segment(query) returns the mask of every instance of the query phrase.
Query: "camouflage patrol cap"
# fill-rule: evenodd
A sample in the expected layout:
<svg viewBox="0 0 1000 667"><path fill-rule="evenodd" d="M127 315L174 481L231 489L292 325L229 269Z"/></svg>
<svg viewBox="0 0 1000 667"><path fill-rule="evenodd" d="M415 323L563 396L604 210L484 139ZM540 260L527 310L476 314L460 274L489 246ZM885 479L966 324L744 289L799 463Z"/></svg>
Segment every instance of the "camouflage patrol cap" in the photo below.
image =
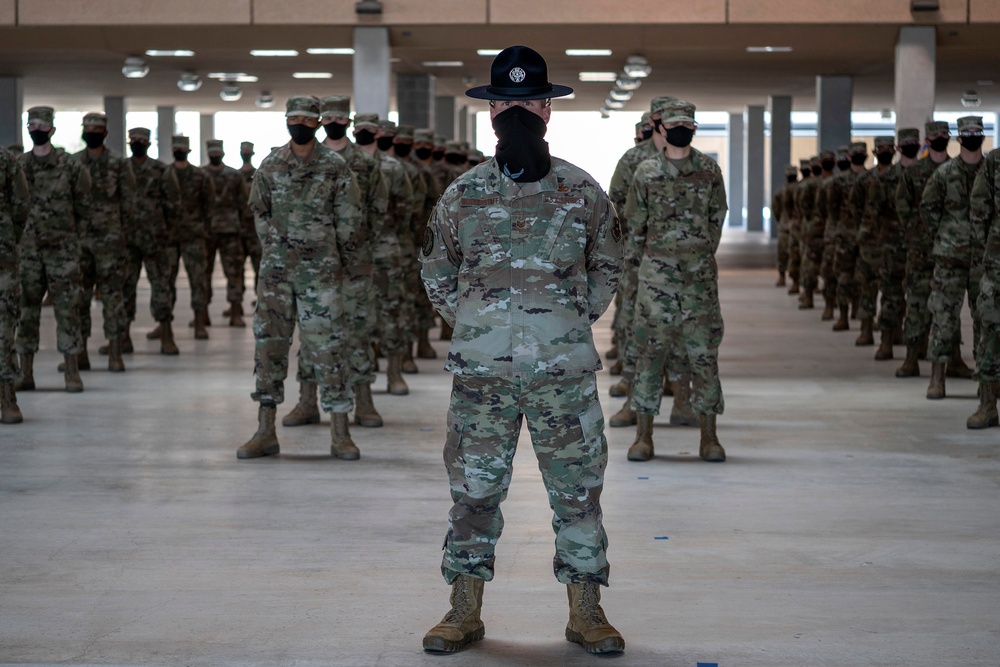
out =
<svg viewBox="0 0 1000 667"><path fill-rule="evenodd" d="M822 151L819 156L819 159L821 162L825 160L836 160L836 153L832 150L827 149Z"/></svg>
<svg viewBox="0 0 1000 667"><path fill-rule="evenodd" d="M446 136L438 134L434 134L434 142L435 146L439 146L444 147L448 140Z"/></svg>
<svg viewBox="0 0 1000 667"><path fill-rule="evenodd" d="M965 116L967 117L962 117L957 120L958 133L971 133L982 132L984 129L983 120L981 116Z"/></svg>
<svg viewBox="0 0 1000 667"><path fill-rule="evenodd" d="M387 120L378 120L378 126L381 131L391 134L395 134L397 130L397 125L393 121Z"/></svg>
<svg viewBox="0 0 1000 667"><path fill-rule="evenodd" d="M864 142L851 142L848 148L848 154L862 154L867 155L868 151L867 144Z"/></svg>
<svg viewBox="0 0 1000 667"><path fill-rule="evenodd" d="M461 141L460 143L459 141L460 149L463 151L468 152L472 150L471 145L469 142L465 141Z"/></svg>
<svg viewBox="0 0 1000 667"><path fill-rule="evenodd" d="M356 113L353 121L355 129L364 127L373 130L373 131L379 129L379 119L378 114L370 113Z"/></svg>
<svg viewBox="0 0 1000 667"><path fill-rule="evenodd" d="M400 139L407 140L414 140L414 130L413 126L409 125L399 125L396 130L395 138L398 140Z"/></svg>
<svg viewBox="0 0 1000 667"><path fill-rule="evenodd" d="M810 165L820 166L821 160L819 155L815 155L817 156L812 156L809 160Z"/></svg>
<svg viewBox="0 0 1000 667"><path fill-rule="evenodd" d="M876 136L874 139L874 148L876 152L880 149L886 148L890 148L894 147L895 143L895 138L892 136L884 136Z"/></svg>
<svg viewBox="0 0 1000 667"><path fill-rule="evenodd" d="M286 102L286 117L296 116L300 116L308 118L320 118L320 104L319 99L313 96L300 95L290 97Z"/></svg>
<svg viewBox="0 0 1000 667"><path fill-rule="evenodd" d="M677 98L670 96L662 96L653 98L650 105L650 115L661 114L670 103L677 101Z"/></svg>
<svg viewBox="0 0 1000 667"><path fill-rule="evenodd" d="M672 122L686 122L695 123L695 114L696 108L694 104L683 100L676 100L666 105L661 114L663 123Z"/></svg>
<svg viewBox="0 0 1000 667"><path fill-rule="evenodd" d="M83 126L88 126L88 125L107 128L107 118L106 114L99 112L89 112L83 116L81 124Z"/></svg>
<svg viewBox="0 0 1000 667"><path fill-rule="evenodd" d="M240 143L240 150L241 154L250 154L250 155L254 154L254 145L252 142L244 141Z"/></svg>
<svg viewBox="0 0 1000 667"><path fill-rule="evenodd" d="M785 167L785 177L794 176L798 176L798 169L794 165L790 164Z"/></svg>
<svg viewBox="0 0 1000 667"><path fill-rule="evenodd" d="M16 155L16 154L25 153L23 144L11 144L7 146L7 150L12 153Z"/></svg>
<svg viewBox="0 0 1000 667"><path fill-rule="evenodd" d="M900 145L911 143L920 144L920 133L918 128L900 128L897 133L897 140Z"/></svg>
<svg viewBox="0 0 1000 667"><path fill-rule="evenodd" d="M206 141L206 154L211 155L215 154L220 155L224 153L223 146L223 141L215 139L210 139Z"/></svg>
<svg viewBox="0 0 1000 667"><path fill-rule="evenodd" d="M925 136L931 136L937 134L950 134L950 129L949 124L945 121L928 121L925 125Z"/></svg>
<svg viewBox="0 0 1000 667"><path fill-rule="evenodd" d="M54 110L52 107L42 106L37 106L28 109L27 114L28 117L27 122L28 124L35 123L45 123L52 124L54 121Z"/></svg>
<svg viewBox="0 0 1000 667"><path fill-rule="evenodd" d="M485 161L485 154L477 149L471 152L470 156L481 162Z"/></svg>
<svg viewBox="0 0 1000 667"><path fill-rule="evenodd" d="M640 121L636 123L634 127L635 127L636 132L640 132L642 129L646 124L646 123Z"/></svg>
<svg viewBox="0 0 1000 667"><path fill-rule="evenodd" d="M640 119L640 123L643 124L647 124L651 122L651 115L653 115L649 112L643 112Z"/></svg>
<svg viewBox="0 0 1000 667"><path fill-rule="evenodd" d="M190 151L190 141L189 137L182 135L173 135L171 141L171 149L181 149L185 150Z"/></svg>
<svg viewBox="0 0 1000 667"><path fill-rule="evenodd" d="M417 143L434 143L434 135L432 130L425 128L415 129L414 136L414 141Z"/></svg>
<svg viewBox="0 0 1000 667"><path fill-rule="evenodd" d="M142 127L138 127L136 128L132 128L128 130L128 137L130 141L144 141L148 143L151 141L151 133L150 129Z"/></svg>
<svg viewBox="0 0 1000 667"><path fill-rule="evenodd" d="M350 114L350 96L338 95L324 97L321 101L321 117L328 118L340 116L349 118Z"/></svg>
<svg viewBox="0 0 1000 667"><path fill-rule="evenodd" d="M804 158L799 160L799 164L800 168L805 169L810 167L811 165L811 160L809 159Z"/></svg>
<svg viewBox="0 0 1000 667"><path fill-rule="evenodd" d="M463 149L462 150L461 142L453 140L445 142L445 148L447 153L462 153Z"/></svg>
<svg viewBox="0 0 1000 667"><path fill-rule="evenodd" d="M849 153L849 149L848 145L840 145L842 146L838 146L837 151L838 156L842 156L841 155L845 156Z"/></svg>

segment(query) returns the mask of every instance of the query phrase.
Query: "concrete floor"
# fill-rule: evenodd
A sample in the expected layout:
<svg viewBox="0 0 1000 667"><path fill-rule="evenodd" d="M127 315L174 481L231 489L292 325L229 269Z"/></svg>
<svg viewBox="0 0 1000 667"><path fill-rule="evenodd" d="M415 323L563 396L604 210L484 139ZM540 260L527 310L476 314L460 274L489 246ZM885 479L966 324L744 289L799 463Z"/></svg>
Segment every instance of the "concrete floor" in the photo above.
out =
<svg viewBox="0 0 1000 667"><path fill-rule="evenodd" d="M424 655L419 639L445 613L448 593L437 570L449 502L441 452L450 379L438 361L421 361L408 397L388 397L380 375L375 399L387 422L383 429L353 429L363 457L354 464L329 458L327 426L280 430L282 456L237 463L234 450L254 432L251 331L224 328L217 300L210 341L195 341L179 308L179 358L164 357L141 336L152 324L143 312L124 376L97 370L84 374L85 394L62 393L51 308L46 310L36 372L39 391L19 395L25 424L0 428L0 664L141 665L590 665L602 660L565 641L566 594L551 576L550 510L529 447L521 449L506 510L507 530L498 547L498 574L485 593L486 640L456 657ZM948 380L948 401L925 400L926 378L897 380L894 362L873 362L873 348L855 348L855 333L834 334L816 311L801 313L765 269L725 268L721 280L726 333L721 366L727 409L719 428L730 461L712 465L696 459L698 430L657 424L657 460L642 465L624 460L633 429L608 429L611 456L603 499L613 575L603 606L628 643L615 665L722 666L1000 665L1000 430L967 431L963 422L976 406L974 382ZM740 248L723 246L724 265L759 265L763 247ZM611 377L599 373L606 416L618 410L621 400L606 397ZM610 317L596 326L600 350L608 349Z"/></svg>

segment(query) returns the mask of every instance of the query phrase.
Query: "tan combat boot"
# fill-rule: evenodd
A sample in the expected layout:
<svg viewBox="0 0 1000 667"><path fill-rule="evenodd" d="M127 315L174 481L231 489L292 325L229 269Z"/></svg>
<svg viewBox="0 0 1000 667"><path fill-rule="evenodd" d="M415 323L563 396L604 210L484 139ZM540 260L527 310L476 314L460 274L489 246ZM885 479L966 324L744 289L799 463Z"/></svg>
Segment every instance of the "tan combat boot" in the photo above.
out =
<svg viewBox="0 0 1000 667"><path fill-rule="evenodd" d="M294 427L320 423L321 417L317 403L317 384L313 382L300 382L300 396L299 401L289 413L282 418L282 425L286 427Z"/></svg>
<svg viewBox="0 0 1000 667"><path fill-rule="evenodd" d="M860 305L860 297L857 296L852 299L851 308L850 319L858 319L859 315Z"/></svg>
<svg viewBox="0 0 1000 667"><path fill-rule="evenodd" d="M936 400L945 398L945 368L946 364L942 362L935 362L932 365L930 382L926 394L927 399Z"/></svg>
<svg viewBox="0 0 1000 667"><path fill-rule="evenodd" d="M331 416L331 453L334 457L346 460L358 460L360 457L360 451L351 438L349 431L349 417L347 413L333 413Z"/></svg>
<svg viewBox="0 0 1000 667"><path fill-rule="evenodd" d="M79 374L79 355L75 354L64 354L64 371L65 391L71 393L78 393L84 391L84 387Z"/></svg>
<svg viewBox="0 0 1000 667"><path fill-rule="evenodd" d="M873 328L873 318L865 318L861 320L861 332L855 343L856 346L865 346L874 345Z"/></svg>
<svg viewBox="0 0 1000 667"><path fill-rule="evenodd" d="M33 362L34 354L21 354L19 361L20 371L19 378L15 385L15 390L20 391L26 391L35 390L35 382L33 376Z"/></svg>
<svg viewBox="0 0 1000 667"><path fill-rule="evenodd" d="M805 288L800 296L798 308L801 310L812 309L814 308L814 295L813 290L809 288Z"/></svg>
<svg viewBox="0 0 1000 667"><path fill-rule="evenodd" d="M669 378L669 373L668 369L664 368L663 370L661 395L665 397L669 397L674 395L674 391L673 384Z"/></svg>
<svg viewBox="0 0 1000 667"><path fill-rule="evenodd" d="M453 581L450 602L452 607L439 624L432 628L423 638L423 650L430 652L454 652L471 643L481 640L485 634L485 628L481 618L481 614L484 580L468 575L460 575Z"/></svg>
<svg viewBox="0 0 1000 667"><path fill-rule="evenodd" d="M417 346L417 357L423 359L436 359L437 357L436 351L431 344L429 340L429 329L425 327L421 327L418 331Z"/></svg>
<svg viewBox="0 0 1000 667"><path fill-rule="evenodd" d="M258 430L251 439L237 450L237 459L244 459L256 458L271 455L275 455L281 452L275 429L276 405L261 403L258 412Z"/></svg>
<svg viewBox="0 0 1000 667"><path fill-rule="evenodd" d="M157 329L162 333L159 337L161 341L161 354L171 356L175 356L179 354L179 350L174 339L171 322L166 320L158 325Z"/></svg>
<svg viewBox="0 0 1000 667"><path fill-rule="evenodd" d="M625 402L621 409L609 419L608 425L615 428L633 426L637 424L637 414L633 408L632 399L632 388L630 384L628 389Z"/></svg>
<svg viewBox="0 0 1000 667"><path fill-rule="evenodd" d="M82 350L78 356L78 369L82 371L91 370L91 365L87 348L87 339L84 337Z"/></svg>
<svg viewBox="0 0 1000 667"><path fill-rule="evenodd" d="M983 429L1000 425L1000 417L998 417L997 402L997 390L1000 383L980 382L980 404L976 412L967 419L967 429Z"/></svg>
<svg viewBox="0 0 1000 667"><path fill-rule="evenodd" d="M947 362L946 371L947 377L970 379L973 377L973 372L962 359L960 345L957 341L954 345L951 359Z"/></svg>
<svg viewBox="0 0 1000 667"><path fill-rule="evenodd" d="M612 376L618 376L622 374L623 366L623 362L621 358L618 358L609 368L609 374Z"/></svg>
<svg viewBox="0 0 1000 667"><path fill-rule="evenodd" d="M630 461L648 461L652 459L654 455L654 451L652 435L653 425L653 415L646 413L636 413L636 422L637 428L635 441L630 447L627 453L627 459Z"/></svg>
<svg viewBox="0 0 1000 667"><path fill-rule="evenodd" d="M409 391L408 387L401 373L402 358L400 353L395 353L387 355L387 370L386 370L388 385L387 384L388 393L395 395L408 395Z"/></svg>
<svg viewBox="0 0 1000 667"><path fill-rule="evenodd" d="M23 422L23 417L16 400L14 381L0 381L0 423L7 424L16 424Z"/></svg>
<svg viewBox="0 0 1000 667"><path fill-rule="evenodd" d="M694 426L698 419L691 407L691 376L685 375L678 381L673 384L674 388L673 403L670 418L670 424L674 426Z"/></svg>
<svg viewBox="0 0 1000 667"><path fill-rule="evenodd" d="M622 397L627 395L631 384L629 380L623 377L620 381L614 384L609 387L609 395L613 397Z"/></svg>
<svg viewBox="0 0 1000 667"><path fill-rule="evenodd" d="M565 634L567 641L581 644L587 652L598 654L624 652L625 642L622 636L609 622L600 604L600 585L595 582L567 584L570 614Z"/></svg>
<svg viewBox="0 0 1000 667"><path fill-rule="evenodd" d="M407 344L404 349L401 359L401 364L400 369L402 373L411 374L415 374L419 373L419 369L416 364L413 355L413 344Z"/></svg>
<svg viewBox="0 0 1000 667"><path fill-rule="evenodd" d="M610 349L606 352L605 357L606 359L611 360L617 359L619 356L619 346L614 341Z"/></svg>
<svg viewBox="0 0 1000 667"><path fill-rule="evenodd" d="M122 339L115 339L108 342L108 370L111 372L125 372L126 369L122 357Z"/></svg>
<svg viewBox="0 0 1000 667"><path fill-rule="evenodd" d="M916 344L908 344L906 350L906 356L904 362L895 372L895 376L899 378L910 377L919 377L920 374L918 360L918 348Z"/></svg>
<svg viewBox="0 0 1000 667"><path fill-rule="evenodd" d="M786 273L783 271L779 271L779 277L775 284L775 287L782 287L786 286Z"/></svg>
<svg viewBox="0 0 1000 667"><path fill-rule="evenodd" d="M383 420L374 405L371 392L371 385L367 383L362 383L354 386L355 408L355 423L363 427L379 427L383 426Z"/></svg>
<svg viewBox="0 0 1000 667"><path fill-rule="evenodd" d="M880 344L873 358L878 361L885 360L891 360L893 357L893 332L889 330L880 330Z"/></svg>
<svg viewBox="0 0 1000 667"><path fill-rule="evenodd" d="M839 307L839 319L833 324L832 329L834 331L842 331L849 330L848 306L844 305Z"/></svg>
<svg viewBox="0 0 1000 667"><path fill-rule="evenodd" d="M833 319L834 315L834 304L833 300L828 297L824 296L824 308L823 312L821 316L821 321L829 321Z"/></svg>
<svg viewBox="0 0 1000 667"><path fill-rule="evenodd" d="M800 290L799 282L797 278L792 278L792 283L787 292L789 295L798 294Z"/></svg>
<svg viewBox="0 0 1000 667"><path fill-rule="evenodd" d="M228 316L229 318L229 327L245 328L246 326L243 316L243 312L242 303L238 302L231 302Z"/></svg>
<svg viewBox="0 0 1000 667"><path fill-rule="evenodd" d="M130 335L131 322L126 323L126 332L122 338L121 353L124 354L129 354L134 353L134 347ZM110 351L110 342L107 344L99 347L99 354L104 355L108 355Z"/></svg>
<svg viewBox="0 0 1000 667"><path fill-rule="evenodd" d="M726 459L726 454L724 449L718 439L716 429L716 423L717 419L716 415L701 415L701 434L699 454L702 459L708 462L724 462Z"/></svg>
<svg viewBox="0 0 1000 667"><path fill-rule="evenodd" d="M154 329L146 334L146 338L149 340L153 340L161 338L163 327L163 323L159 323Z"/></svg>
<svg viewBox="0 0 1000 667"><path fill-rule="evenodd" d="M200 340L205 340L209 338L209 335L206 329L208 325L208 313L207 309L196 311L193 323L195 339Z"/></svg>

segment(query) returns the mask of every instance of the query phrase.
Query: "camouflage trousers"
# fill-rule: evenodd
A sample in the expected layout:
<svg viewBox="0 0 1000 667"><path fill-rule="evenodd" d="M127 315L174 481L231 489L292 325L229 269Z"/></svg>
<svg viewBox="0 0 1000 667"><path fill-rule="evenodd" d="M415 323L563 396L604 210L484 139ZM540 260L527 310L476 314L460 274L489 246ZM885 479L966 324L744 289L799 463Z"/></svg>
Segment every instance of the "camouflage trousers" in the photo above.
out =
<svg viewBox="0 0 1000 667"><path fill-rule="evenodd" d="M415 339L415 334L418 322L417 303L417 292L422 289L423 284L420 275L420 264L414 251L412 255L404 253L402 257L402 269L404 282L401 297L400 334L403 340L404 347L411 345Z"/></svg>
<svg viewBox="0 0 1000 667"><path fill-rule="evenodd" d="M881 247L870 245L860 245L856 270L856 277L858 288L859 304L858 315L861 320L876 317L877 301L879 289L879 275L883 258Z"/></svg>
<svg viewBox="0 0 1000 667"><path fill-rule="evenodd" d="M244 267L246 256L243 247L241 237L238 233L225 234L221 233L212 233L206 243L206 250L208 259L206 271L206 287L209 304L212 299L212 291L211 280L214 270L216 253L218 254L227 282L227 303L242 303L245 292L245 284Z"/></svg>
<svg viewBox="0 0 1000 667"><path fill-rule="evenodd" d="M788 238L788 275L794 281L799 281L802 258L800 238L800 228L798 224L794 224L789 227Z"/></svg>
<svg viewBox="0 0 1000 667"><path fill-rule="evenodd" d="M634 409L639 413L658 414L661 400L663 368L669 365L672 379L677 379L682 371L690 372L692 379L691 407L700 415L723 414L724 403L718 368L718 351L723 338L724 328L719 302L716 264L713 256L704 260L688 261L660 258L655 269L644 264L640 271L635 329L638 358L632 396Z"/></svg>
<svg viewBox="0 0 1000 667"><path fill-rule="evenodd" d="M417 330L424 330L429 329L435 326L435 319L436 311L427 294L420 276L421 265L419 259L415 259L416 282L413 288L415 292L416 322L416 326Z"/></svg>
<svg viewBox="0 0 1000 667"><path fill-rule="evenodd" d="M884 246L879 276L879 282L881 290L878 324L878 329L882 331L894 331L902 326L905 313L905 298L906 252L901 243Z"/></svg>
<svg viewBox="0 0 1000 667"><path fill-rule="evenodd" d="M262 253L261 241L257 235L252 216L248 223L244 221L240 234L244 256L244 260L241 264L241 274L245 269L245 262L246 258L250 259L252 268L254 273L254 284L255 286L259 273L259 269ZM245 285L245 279L240 283Z"/></svg>
<svg viewBox="0 0 1000 667"><path fill-rule="evenodd" d="M17 378L18 372L14 357L15 353L16 334L20 310L20 280L18 272L16 247L14 257L0 257L0 381L11 381Z"/></svg>
<svg viewBox="0 0 1000 667"><path fill-rule="evenodd" d="M815 290L818 286L819 271L823 253L823 246L821 242L812 246L803 241L801 256L800 283L803 288L808 289Z"/></svg>
<svg viewBox="0 0 1000 667"><path fill-rule="evenodd" d="M403 271L397 256L390 258L377 258L374 263L373 281L378 309L377 332L382 352L386 354L401 353L406 345L403 335Z"/></svg>
<svg viewBox="0 0 1000 667"><path fill-rule="evenodd" d="M347 340L347 332L344 327L345 316L342 293L335 277L318 275L305 264L288 270L284 265L270 265L266 260L262 262L253 323L255 343L255 366L256 390L251 396L257 401L278 404L284 402L284 381L287 377L290 351L296 323L299 328L302 355L318 386L320 404L327 413L347 413L353 409L353 399L347 384L347 372L341 359L341 351Z"/></svg>
<svg viewBox="0 0 1000 667"><path fill-rule="evenodd" d="M984 269L977 301L977 309L981 328L978 340L976 374L979 382L1000 382L1000 271L996 265L988 265Z"/></svg>
<svg viewBox="0 0 1000 667"><path fill-rule="evenodd" d="M781 273L785 273L788 269L790 257L790 232L786 225L779 223L777 242L777 270Z"/></svg>
<svg viewBox="0 0 1000 667"><path fill-rule="evenodd" d="M910 256L907 263L905 282L906 302L906 312L904 322L904 337L907 345L916 345L928 334L931 324L931 315L928 304L934 267L930 257L916 257Z"/></svg>
<svg viewBox="0 0 1000 667"><path fill-rule="evenodd" d="M969 263L968 261L937 257L935 263L931 286L931 293L928 301L932 319L927 360L934 362L947 362L951 357L954 345L961 341L961 309L967 292L973 322L975 349L980 338L981 329L978 313L978 301L980 294L980 285L984 271L982 262Z"/></svg>
<svg viewBox="0 0 1000 667"><path fill-rule="evenodd" d="M21 354L35 354L39 348L41 304L47 288L52 298L55 312L58 352L65 354L79 354L83 348L79 317L79 307L82 291L80 279L80 253L79 242L75 239L67 239L61 246L38 247L33 240L22 241L19 260L21 285L20 314L17 336L17 351Z"/></svg>
<svg viewBox="0 0 1000 667"><path fill-rule="evenodd" d="M823 298L833 304L836 300L838 284L837 274L835 268L837 248L833 241L827 241L824 245L822 258L820 268L820 274L823 280Z"/></svg>
<svg viewBox="0 0 1000 667"><path fill-rule="evenodd" d="M857 245L843 239L837 244L835 264L835 269L837 276L837 305L842 308L850 306L858 294L858 287L856 277L856 272L858 256L858 250Z"/></svg>
<svg viewBox="0 0 1000 667"><path fill-rule="evenodd" d="M126 278L124 288L125 314L128 322L135 321L137 310L137 288L143 266L145 266L146 275L151 287L150 312L156 322L172 321L171 292L169 280L170 272L166 249L158 249L148 252L139 247L129 244L126 250Z"/></svg>
<svg viewBox="0 0 1000 667"><path fill-rule="evenodd" d="M171 291L171 311L176 304L176 283L182 258L190 287L191 295L191 307L194 312L208 308L208 302L205 284L205 273L207 269L206 245L203 239L194 238L166 247L169 271L169 283Z"/></svg>
<svg viewBox="0 0 1000 667"><path fill-rule="evenodd" d="M594 372L546 378L488 378L455 376L448 415L444 457L454 504L449 513L449 525L443 549L442 573L449 584L461 573L490 581L494 576L496 544L505 525L500 507L510 485L512 464L522 423L525 418L553 514L552 526L556 536L553 569L557 580L565 584L585 582L608 583L607 541L600 502L608 450Z"/></svg>
<svg viewBox="0 0 1000 667"><path fill-rule="evenodd" d="M81 334L84 340L88 339L92 336L91 303L95 285L100 293L103 319L103 331L106 339L110 341L122 338L125 333L127 322L124 300L124 291L126 268L126 257L124 244L119 240L84 238L81 241L81 298L78 306Z"/></svg>
<svg viewBox="0 0 1000 667"><path fill-rule="evenodd" d="M626 261L624 265L624 272L617 292L622 298L622 325L618 340L619 358L622 362L622 378L630 383L634 378L638 355L634 335L636 304L636 298L638 287L638 267L634 266L632 262Z"/></svg>

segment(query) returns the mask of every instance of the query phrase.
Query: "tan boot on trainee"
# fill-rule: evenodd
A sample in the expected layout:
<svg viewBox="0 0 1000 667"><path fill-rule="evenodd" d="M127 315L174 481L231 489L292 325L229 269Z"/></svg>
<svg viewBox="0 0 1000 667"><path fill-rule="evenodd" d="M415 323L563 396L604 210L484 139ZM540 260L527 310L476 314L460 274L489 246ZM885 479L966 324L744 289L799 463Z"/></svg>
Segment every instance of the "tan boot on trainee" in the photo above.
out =
<svg viewBox="0 0 1000 667"><path fill-rule="evenodd" d="M423 638L423 650L430 652L454 652L471 643L481 640L485 635L485 628L481 618L481 614L484 580L468 575L460 575L452 582L452 592L450 597L451 609L444 617L441 622L431 629Z"/></svg>
<svg viewBox="0 0 1000 667"><path fill-rule="evenodd" d="M930 383L927 390L926 397L930 400L937 400L945 398L945 368L946 364L942 362L932 364Z"/></svg>
<svg viewBox="0 0 1000 667"><path fill-rule="evenodd" d="M800 296L798 309L802 310L814 308L814 291L810 288L805 288Z"/></svg>
<svg viewBox="0 0 1000 667"><path fill-rule="evenodd" d="M782 287L786 286L786 274L783 270L779 272L779 277L775 284L775 287Z"/></svg>
<svg viewBox="0 0 1000 667"><path fill-rule="evenodd" d="M953 348L952 358L948 361L946 368L946 373L947 377L970 379L973 377L973 372L964 361L962 358L960 344L956 342Z"/></svg>
<svg viewBox="0 0 1000 667"><path fill-rule="evenodd" d="M407 374L415 374L419 373L419 369L415 362L413 355L413 344L409 343L404 349L401 361L401 372Z"/></svg>
<svg viewBox="0 0 1000 667"><path fill-rule="evenodd" d="M124 372L126 370L122 356L122 339L110 340L108 346L108 370L111 372Z"/></svg>
<svg viewBox="0 0 1000 667"><path fill-rule="evenodd" d="M163 321L157 328L161 333L160 337L161 343L161 354L171 356L179 355L179 350L174 339L171 322L169 321Z"/></svg>
<svg viewBox="0 0 1000 667"><path fill-rule="evenodd" d="M609 395L613 397L622 397L627 395L629 390L630 384L629 380L623 377L620 381L614 384L609 387Z"/></svg>
<svg viewBox="0 0 1000 667"><path fill-rule="evenodd" d="M568 641L581 644L587 652L598 654L624 652L625 642L622 636L609 622L600 604L600 584L588 582L567 585L570 613L565 635Z"/></svg>
<svg viewBox="0 0 1000 667"><path fill-rule="evenodd" d="M670 418L670 424L674 426L693 426L697 423L698 419L697 415L693 412L691 405L691 378L688 374L680 378L677 382L673 383L674 388L673 403Z"/></svg>
<svg viewBox="0 0 1000 667"><path fill-rule="evenodd" d="M300 398L296 405L282 420L282 425L286 427L294 427L320 423L321 417L317 402L317 384L313 382L300 382Z"/></svg>
<svg viewBox="0 0 1000 667"><path fill-rule="evenodd" d="M361 426L370 428L383 426L383 419L375 407L372 397L370 384L363 383L355 385L353 389L355 401L355 423Z"/></svg>
<svg viewBox="0 0 1000 667"><path fill-rule="evenodd" d="M0 423L7 424L13 424L22 423L23 417L16 400L15 390L13 381L0 381Z"/></svg>
<svg viewBox="0 0 1000 667"><path fill-rule="evenodd" d="M1000 425L1000 416L998 416L997 403L997 388L1000 383L980 382L980 404L976 412L967 419L967 429L983 429Z"/></svg>
<svg viewBox="0 0 1000 667"><path fill-rule="evenodd" d="M855 342L855 346L865 346L874 345L873 328L873 318L865 318L861 320L861 331L859 336Z"/></svg>
<svg viewBox="0 0 1000 667"><path fill-rule="evenodd" d="M609 426L615 428L633 426L637 424L637 414L633 408L632 399L632 387L629 385L625 403L619 411L610 418L608 422Z"/></svg>
<svg viewBox="0 0 1000 667"><path fill-rule="evenodd" d="M16 391L28 391L35 390L35 383L33 375L33 362L34 354L21 354L19 358L19 363L20 369L19 378L14 387Z"/></svg>
<svg viewBox="0 0 1000 667"><path fill-rule="evenodd" d="M387 387L388 393L395 395L408 395L409 391L408 387L401 374L402 358L401 353L395 353L387 355L387 369L386 371L388 384Z"/></svg>
<svg viewBox="0 0 1000 667"><path fill-rule="evenodd" d="M654 455L654 450L652 437L653 423L653 415L646 413L640 413L636 412L636 424L637 428L635 441L630 447L627 453L627 459L630 461L638 461L643 462L651 460Z"/></svg>
<svg viewBox="0 0 1000 667"><path fill-rule="evenodd" d="M64 354L64 371L65 391L71 393L79 393L84 391L82 380L79 374L79 368L78 363L79 355L75 354Z"/></svg>
<svg viewBox="0 0 1000 667"><path fill-rule="evenodd" d="M825 305L821 317L821 321L828 321L833 320L834 316L834 304L833 300L825 296L824 297Z"/></svg>
<svg viewBox="0 0 1000 667"><path fill-rule="evenodd" d="M241 302L231 302L228 316L229 318L229 327L245 328L246 324L243 318L243 310Z"/></svg>
<svg viewBox="0 0 1000 667"><path fill-rule="evenodd" d="M258 412L258 430L251 439L237 450L237 459L247 459L275 455L281 452L275 429L276 405L268 403L261 403Z"/></svg>
<svg viewBox="0 0 1000 667"><path fill-rule="evenodd" d="M418 331L417 346L417 357L423 359L436 359L437 357L436 351L431 344L429 340L429 329L425 327L421 327Z"/></svg>
<svg viewBox="0 0 1000 667"><path fill-rule="evenodd" d="M716 415L701 415L701 436L699 454L702 459L708 462L724 462L726 459L726 454L724 449L718 439L716 431Z"/></svg>
<svg viewBox="0 0 1000 667"><path fill-rule="evenodd" d="M899 378L910 377L919 377L920 373L918 359L918 348L916 344L907 344L906 356L902 365L895 371L895 376Z"/></svg>
<svg viewBox="0 0 1000 667"><path fill-rule="evenodd" d="M200 340L205 340L209 338L206 328L208 325L208 311L206 309L195 312L194 327L195 339Z"/></svg>
<svg viewBox="0 0 1000 667"><path fill-rule="evenodd" d="M792 283L787 292L790 295L799 294L800 290L799 282L797 278L793 278Z"/></svg>
<svg viewBox="0 0 1000 667"><path fill-rule="evenodd" d="M352 439L349 432L349 417L347 413L333 413L331 416L331 453L334 457L346 460L356 460L360 459L360 451Z"/></svg>
<svg viewBox="0 0 1000 667"><path fill-rule="evenodd" d="M885 360L891 360L893 357L893 332L890 330L880 330L880 344L873 358L878 361Z"/></svg>
<svg viewBox="0 0 1000 667"><path fill-rule="evenodd" d="M842 331L849 330L849 319L848 314L849 306L839 306L839 319L833 324L832 329L834 331Z"/></svg>
<svg viewBox="0 0 1000 667"><path fill-rule="evenodd" d="M151 331L146 334L146 338L149 340L154 340L160 338L162 334L162 323L161 323Z"/></svg>

